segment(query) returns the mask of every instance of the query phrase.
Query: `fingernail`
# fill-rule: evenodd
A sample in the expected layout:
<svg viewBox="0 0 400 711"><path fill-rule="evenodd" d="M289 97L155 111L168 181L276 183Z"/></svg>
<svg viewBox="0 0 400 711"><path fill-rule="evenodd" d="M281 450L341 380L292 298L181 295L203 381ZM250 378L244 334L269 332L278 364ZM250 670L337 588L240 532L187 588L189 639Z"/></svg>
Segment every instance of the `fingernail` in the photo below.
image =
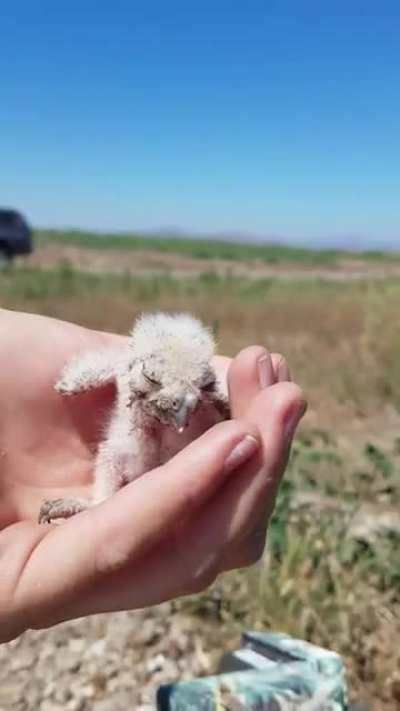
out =
<svg viewBox="0 0 400 711"><path fill-rule="evenodd" d="M284 426L284 436L287 441L291 440L293 436L299 422L304 415L307 409L307 403L303 401L296 406L296 408L291 410L287 416Z"/></svg>
<svg viewBox="0 0 400 711"><path fill-rule="evenodd" d="M268 360L268 356L265 354L258 359L258 370L259 384L261 389L266 389L270 383L270 370Z"/></svg>
<svg viewBox="0 0 400 711"><path fill-rule="evenodd" d="M233 450L229 454L225 460L224 465L224 473L230 473L250 459L259 448L259 443L256 438L250 435L246 435L240 442L236 444Z"/></svg>

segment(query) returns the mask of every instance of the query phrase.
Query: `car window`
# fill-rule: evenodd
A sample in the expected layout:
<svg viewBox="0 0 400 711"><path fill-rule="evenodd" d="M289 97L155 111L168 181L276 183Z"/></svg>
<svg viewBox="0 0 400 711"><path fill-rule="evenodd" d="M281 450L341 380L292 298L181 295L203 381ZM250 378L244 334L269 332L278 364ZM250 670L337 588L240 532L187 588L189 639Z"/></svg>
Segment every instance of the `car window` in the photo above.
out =
<svg viewBox="0 0 400 711"><path fill-rule="evenodd" d="M4 228L10 228L21 227L23 224L21 217L16 212L10 211L2 210L4 211L0 211L0 226Z"/></svg>

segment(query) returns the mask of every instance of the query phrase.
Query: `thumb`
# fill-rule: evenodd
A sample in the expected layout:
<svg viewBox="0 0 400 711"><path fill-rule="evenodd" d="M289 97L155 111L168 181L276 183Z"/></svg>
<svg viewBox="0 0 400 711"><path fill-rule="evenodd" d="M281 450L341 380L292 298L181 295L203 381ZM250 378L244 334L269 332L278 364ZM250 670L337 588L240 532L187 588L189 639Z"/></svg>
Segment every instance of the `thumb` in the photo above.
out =
<svg viewBox="0 0 400 711"><path fill-rule="evenodd" d="M219 424L190 444L164 465L137 479L99 507L91 512L97 520L96 528L101 531L101 539L97 543L97 568L106 573L125 564L132 556L143 555L174 527L192 516L212 498L233 471L254 455L259 446L256 428L236 420Z"/></svg>

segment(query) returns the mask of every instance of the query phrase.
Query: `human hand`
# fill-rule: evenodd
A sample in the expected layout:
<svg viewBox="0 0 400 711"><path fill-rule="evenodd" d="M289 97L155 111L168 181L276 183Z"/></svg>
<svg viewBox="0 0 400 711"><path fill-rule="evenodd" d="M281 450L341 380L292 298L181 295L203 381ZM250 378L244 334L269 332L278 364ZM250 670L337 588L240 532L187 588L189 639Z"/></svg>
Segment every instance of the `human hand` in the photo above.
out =
<svg viewBox="0 0 400 711"><path fill-rule="evenodd" d="M271 357L260 347L245 348L231 363L225 358L216 359L216 368L223 372L229 366L228 379L233 420L217 425L189 445L165 465L132 482L106 502L80 514L61 525L42 526L35 523L42 498L58 498L70 494L88 496L92 482L92 461L100 426L114 395L112 386L66 402L52 388L65 361L77 351L119 342L122 337L86 330L74 325L31 315L0 311L0 378L2 398L0 418L0 641L8 641L27 629L47 627L64 620L98 612L143 607L206 588L222 570L254 563L261 555L264 545L266 528L296 425L305 408L299 387L289 383L286 363L278 356ZM258 365L261 358L264 369L260 384Z"/></svg>

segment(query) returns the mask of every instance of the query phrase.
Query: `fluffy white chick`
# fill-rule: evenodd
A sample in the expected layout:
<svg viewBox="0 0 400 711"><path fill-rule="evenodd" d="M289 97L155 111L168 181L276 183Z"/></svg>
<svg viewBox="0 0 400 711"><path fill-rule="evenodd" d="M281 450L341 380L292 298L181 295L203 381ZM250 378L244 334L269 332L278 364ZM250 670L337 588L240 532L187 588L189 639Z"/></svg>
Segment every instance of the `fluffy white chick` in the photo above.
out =
<svg viewBox="0 0 400 711"><path fill-rule="evenodd" d="M136 321L125 346L85 352L67 363L55 388L63 396L74 395L115 382L117 395L104 436L99 445L94 464L94 485L91 499L57 499L44 501L39 512L39 522L48 522L57 518L67 518L106 499L126 484L155 467L166 462L189 441L198 436L216 422L230 417L228 400L212 366L215 344L212 334L200 321L189 315L156 313L142 316Z"/></svg>

